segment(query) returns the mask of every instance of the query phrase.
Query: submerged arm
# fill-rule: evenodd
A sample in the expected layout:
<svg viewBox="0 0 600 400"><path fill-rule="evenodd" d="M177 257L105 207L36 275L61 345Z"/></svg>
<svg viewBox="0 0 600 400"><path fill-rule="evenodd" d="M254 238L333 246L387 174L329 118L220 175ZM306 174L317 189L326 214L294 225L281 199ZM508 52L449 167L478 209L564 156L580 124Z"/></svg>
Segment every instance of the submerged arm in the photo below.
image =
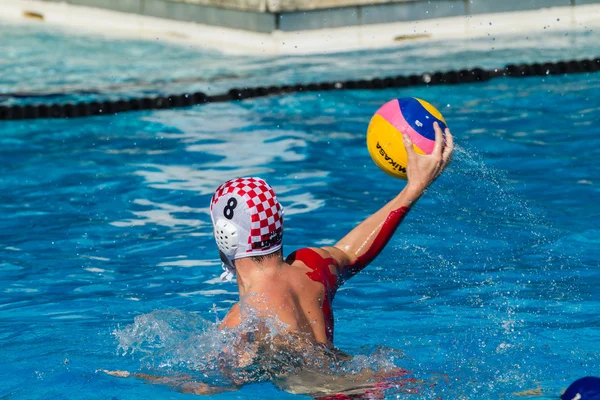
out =
<svg viewBox="0 0 600 400"><path fill-rule="evenodd" d="M101 370L105 373L112 376L127 378L133 377L145 380L154 384L161 384L172 388L184 394L211 395L237 390L238 386L230 386L226 387L222 386L212 386L199 382L194 381L192 377L187 375L181 375L170 377L159 376L140 373L130 373L127 371L115 371Z"/></svg>
<svg viewBox="0 0 600 400"><path fill-rule="evenodd" d="M338 263L338 274L342 281L349 279L369 264L384 248L411 207L421 196L427 188L442 172L450 160L453 149L453 139L450 131L446 129L446 146L443 145L443 134L438 124L434 123L436 135L435 146L431 155L417 155L408 136L403 135L404 143L408 156L407 174L408 178L408 184L397 196L378 211L366 219L333 246L324 248Z"/></svg>

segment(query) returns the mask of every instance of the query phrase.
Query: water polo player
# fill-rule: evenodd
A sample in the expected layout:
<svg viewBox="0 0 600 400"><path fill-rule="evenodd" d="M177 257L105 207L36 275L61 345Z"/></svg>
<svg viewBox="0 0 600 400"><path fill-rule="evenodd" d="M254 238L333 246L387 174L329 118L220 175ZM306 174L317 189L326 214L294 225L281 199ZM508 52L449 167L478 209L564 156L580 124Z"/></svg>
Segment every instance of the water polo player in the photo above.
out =
<svg viewBox="0 0 600 400"><path fill-rule="evenodd" d="M309 334L316 342L332 344L334 339L334 323L332 309L332 302L339 286L364 268L382 251L409 210L433 181L439 176L450 161L453 150L453 137L447 129L445 147L441 128L435 123L435 146L431 155L420 155L416 153L409 137L404 134L404 142L408 155L408 184L395 198L361 223L333 246L318 248L303 248L284 258L282 252L284 213L271 187L261 178L241 178L228 181L217 189L211 201L210 210L216 241L225 270L223 278L230 279L235 275L239 289L240 301L251 306L256 313L267 315L274 315L288 326L288 330ZM238 304L234 305L223 321L221 328L236 327L245 317Z"/></svg>
<svg viewBox="0 0 600 400"><path fill-rule="evenodd" d="M238 332L236 328L251 319L275 320L282 322L278 335L283 338L277 351L318 358L318 354L310 352L316 348L339 357L333 346L334 326L332 303L337 290L342 284L364 268L382 251L410 209L434 180L441 174L450 161L453 150L453 137L446 128L445 145L442 131L438 124L434 122L435 143L432 153L428 155L417 154L409 137L403 134L404 145L408 155L407 172L408 183L398 195L379 210L366 219L333 246L319 248L309 247L300 249L284 258L282 248L284 221L284 211L271 187L262 179L253 177L232 179L219 186L211 199L210 212L216 242L224 270L221 278L228 281L236 277L240 300L230 310L218 329ZM104 371L112 375L125 377L132 376L171 386L183 392L199 394L212 394L233 389L252 380L246 379L232 379L233 387L213 387L191 380L187 376L171 377L160 377L143 374L132 374L122 371ZM235 347L222 350L240 360L237 365L246 366L261 362L259 352L238 351ZM267 351L277 340L269 329L261 331L260 326L247 334L249 342L259 343L264 339ZM356 386L359 377L354 375L347 385ZM314 374L306 381L315 383ZM288 384L284 389L293 392Z"/></svg>

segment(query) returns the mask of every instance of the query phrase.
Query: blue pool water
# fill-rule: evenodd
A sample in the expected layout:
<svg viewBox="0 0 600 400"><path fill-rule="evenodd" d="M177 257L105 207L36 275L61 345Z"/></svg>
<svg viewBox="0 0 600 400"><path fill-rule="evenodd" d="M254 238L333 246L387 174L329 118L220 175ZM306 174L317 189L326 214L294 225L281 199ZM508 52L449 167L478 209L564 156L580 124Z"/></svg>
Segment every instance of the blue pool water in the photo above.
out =
<svg viewBox="0 0 600 400"><path fill-rule="evenodd" d="M386 391L387 398L464 399L513 398L515 392L541 387L545 399L555 398L574 378L600 374L599 264L600 193L600 73L557 77L495 80L482 84L396 90L325 92L266 98L240 103L211 104L182 110L144 112L82 119L0 122L0 398L89 399L187 398L165 387L96 373L97 368L167 373L171 368L191 372L202 363L215 336L213 324L237 300L235 284L218 282L220 269L207 212L208 201L216 185L233 176L258 175L272 183L286 209L285 253L306 245L329 245L402 189L403 183L383 175L370 160L364 141L369 117L382 103L394 97L415 96L427 99L442 109L459 145L452 165L413 210L383 254L371 266L340 289L335 302L336 346L355 357L356 365L375 369L392 364L406 369L420 382L414 395L394 386ZM206 77L206 82L164 84L169 91L184 87L217 91L234 85L365 76L473 65L500 66L507 62L595 56L590 32L556 32L532 39L527 51L508 38L429 44L426 56L420 43L398 49L330 56L267 58L232 56L163 44L78 36L45 27L0 25L1 64L17 67L0 69L0 92L35 92L47 101L158 92L156 83L178 78ZM296 398L267 383L257 383L218 398ZM31 97L4 96L2 103L33 102ZM452 46L466 48L453 56ZM135 84L116 89L124 80ZM100 88L91 94L80 88ZM216 379L206 370L207 380Z"/></svg>

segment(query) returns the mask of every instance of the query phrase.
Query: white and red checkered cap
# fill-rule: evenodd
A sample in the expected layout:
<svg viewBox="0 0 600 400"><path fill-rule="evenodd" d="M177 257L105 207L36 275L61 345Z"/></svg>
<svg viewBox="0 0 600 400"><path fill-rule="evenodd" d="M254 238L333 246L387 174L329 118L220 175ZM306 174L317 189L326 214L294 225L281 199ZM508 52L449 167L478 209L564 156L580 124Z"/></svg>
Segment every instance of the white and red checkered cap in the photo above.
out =
<svg viewBox="0 0 600 400"><path fill-rule="evenodd" d="M270 254L280 249L282 245L283 229L283 210L273 190L263 179L255 177L246 177L229 180L218 187L212 198L210 206L211 219L215 230L215 237L220 250L225 254L230 261L240 258ZM236 238L233 246L230 238L220 238L217 232L217 226L228 226Z"/></svg>

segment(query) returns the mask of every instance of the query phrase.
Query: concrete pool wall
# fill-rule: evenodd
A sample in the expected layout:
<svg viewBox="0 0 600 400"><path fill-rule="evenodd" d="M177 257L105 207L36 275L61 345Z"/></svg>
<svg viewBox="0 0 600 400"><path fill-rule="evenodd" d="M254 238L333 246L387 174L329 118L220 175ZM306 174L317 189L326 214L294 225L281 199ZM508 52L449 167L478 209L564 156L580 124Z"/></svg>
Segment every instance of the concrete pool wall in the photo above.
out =
<svg viewBox="0 0 600 400"><path fill-rule="evenodd" d="M267 33L277 30L284 31L295 31L398 22L424 20L428 19L541 9L551 7L572 7L588 4L600 4L600 0L47 0L81 6L93 7L153 17Z"/></svg>
<svg viewBox="0 0 600 400"><path fill-rule="evenodd" d="M295 54L326 53L398 46L406 41L491 36L536 32L562 31L576 29L594 32L600 28L600 0L369 0L197 0L0 0L0 19L12 20L21 23L47 23L73 28L78 33L89 32L112 36L149 40L165 40L202 47L217 48L220 52L239 54Z"/></svg>

